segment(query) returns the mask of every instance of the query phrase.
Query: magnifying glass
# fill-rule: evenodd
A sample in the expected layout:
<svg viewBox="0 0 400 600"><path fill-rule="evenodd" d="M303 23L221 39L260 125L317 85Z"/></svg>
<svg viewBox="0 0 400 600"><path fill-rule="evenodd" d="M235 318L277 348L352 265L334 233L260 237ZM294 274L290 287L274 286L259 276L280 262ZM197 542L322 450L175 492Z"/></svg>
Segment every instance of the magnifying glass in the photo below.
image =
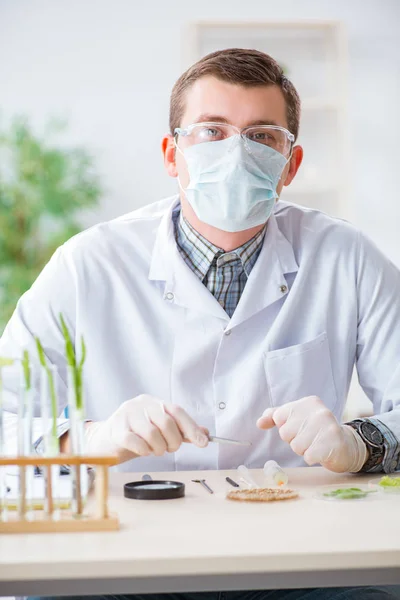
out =
<svg viewBox="0 0 400 600"><path fill-rule="evenodd" d="M144 475L141 481L137 481L126 483L124 486L124 496L129 499L150 500L155 500L172 499L184 497L185 493L185 485L180 482L164 480L154 480L148 475Z"/></svg>

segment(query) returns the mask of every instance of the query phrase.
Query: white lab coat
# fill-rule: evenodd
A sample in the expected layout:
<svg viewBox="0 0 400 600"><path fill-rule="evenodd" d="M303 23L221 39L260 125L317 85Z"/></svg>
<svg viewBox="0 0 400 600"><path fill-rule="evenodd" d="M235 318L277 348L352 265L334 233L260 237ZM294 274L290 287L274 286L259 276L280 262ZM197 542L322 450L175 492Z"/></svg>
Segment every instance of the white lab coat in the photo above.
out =
<svg viewBox="0 0 400 600"><path fill-rule="evenodd" d="M361 384L373 402L378 417L400 437L400 278L398 270L352 225L313 210L279 201L269 221L263 246L232 319L181 258L175 242L171 213L179 198L173 197L136 211L121 218L95 226L66 243L56 253L29 292L23 296L0 342L0 356L19 356L24 347L35 353L33 335L39 336L49 359L62 369L64 346L58 323L58 314L62 312L78 343L83 334L87 348L85 383L87 418L104 420L124 401L145 392L182 406L196 421L218 436L253 441L251 448L211 444L204 450L185 443L175 454L137 459L120 467L125 470L163 470L236 468L241 462L253 468L262 466L267 459L276 459L281 465L300 466L305 464L273 430L265 432L256 428L256 420L267 407L280 405L308 395L318 395L340 420L356 360ZM60 411L66 403L65 383L60 383ZM8 410L15 410L14 395L7 393Z"/></svg>

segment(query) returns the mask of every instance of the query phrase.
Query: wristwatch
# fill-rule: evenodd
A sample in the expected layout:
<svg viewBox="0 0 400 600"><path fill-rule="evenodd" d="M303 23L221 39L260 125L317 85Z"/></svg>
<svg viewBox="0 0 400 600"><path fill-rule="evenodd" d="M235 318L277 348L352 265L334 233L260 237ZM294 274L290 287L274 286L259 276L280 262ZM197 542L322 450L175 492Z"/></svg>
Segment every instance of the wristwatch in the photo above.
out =
<svg viewBox="0 0 400 600"><path fill-rule="evenodd" d="M355 429L366 445L369 455L361 470L366 472L382 464L385 454L385 442L384 437L380 430L372 423L368 420L357 419L347 423L345 423Z"/></svg>

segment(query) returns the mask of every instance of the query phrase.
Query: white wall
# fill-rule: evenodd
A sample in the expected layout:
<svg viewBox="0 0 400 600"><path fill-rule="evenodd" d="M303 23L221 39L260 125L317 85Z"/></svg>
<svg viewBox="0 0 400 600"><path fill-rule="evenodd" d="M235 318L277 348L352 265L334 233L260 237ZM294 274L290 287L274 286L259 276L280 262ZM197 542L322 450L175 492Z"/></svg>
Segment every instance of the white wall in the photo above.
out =
<svg viewBox="0 0 400 600"><path fill-rule="evenodd" d="M199 2L184 0L153 0L149 2L124 0L0 0L0 108L6 115L21 112L32 116L39 125L50 115L66 115L70 118L72 139L86 144L96 153L107 192L100 211L90 216L89 222L110 218L174 192L176 183L165 175L161 160L160 139L168 124L168 103L171 87L187 64L184 35L188 23L197 20L339 19L346 23L349 39L349 78L350 122L353 157L354 220L400 265L400 238L397 230L400 219L400 199L397 185L397 172L400 125L400 0L222 0L203 0Z"/></svg>
<svg viewBox="0 0 400 600"><path fill-rule="evenodd" d="M87 223L108 219L175 192L175 182L164 174L160 150L160 138L168 128L168 105L170 91L176 79L189 64L186 34L188 23L198 20L340 19L346 24L349 40L349 121L352 156L353 219L400 267L400 196L398 186L400 120L400 0L204 0L200 3L188 0L154 0L147 2L127 0L0 0L0 109L7 115L22 113L29 115L39 126L50 114L70 117L70 139L86 145L95 152L106 190L100 211L86 217ZM352 395L355 404L365 402L357 389Z"/></svg>
<svg viewBox="0 0 400 600"><path fill-rule="evenodd" d="M349 123L352 146L353 204L349 209L354 219L400 267L400 196L397 184L398 178L400 121L400 0L204 0L200 3L187 0L154 0L147 2L129 0L0 0L0 109L7 115L24 112L39 125L51 115L67 116L70 120L70 139L90 147L97 157L106 192L100 210L86 217L87 223L108 219L175 192L175 182L164 174L160 150L160 138L168 128L168 101L172 85L190 60L185 35L189 23L197 20L340 19L346 24L349 42ZM366 404L357 386L351 396L353 411Z"/></svg>

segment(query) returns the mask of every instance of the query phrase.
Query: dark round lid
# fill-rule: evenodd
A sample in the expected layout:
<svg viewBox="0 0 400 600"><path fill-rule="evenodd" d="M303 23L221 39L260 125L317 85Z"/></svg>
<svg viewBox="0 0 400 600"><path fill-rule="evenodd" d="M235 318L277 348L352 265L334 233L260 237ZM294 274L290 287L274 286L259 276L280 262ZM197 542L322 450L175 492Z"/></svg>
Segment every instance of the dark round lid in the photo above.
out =
<svg viewBox="0 0 400 600"><path fill-rule="evenodd" d="M185 495L185 485L181 482L158 480L153 480L149 481L138 481L126 483L124 486L124 497L131 499L156 500L180 498Z"/></svg>

